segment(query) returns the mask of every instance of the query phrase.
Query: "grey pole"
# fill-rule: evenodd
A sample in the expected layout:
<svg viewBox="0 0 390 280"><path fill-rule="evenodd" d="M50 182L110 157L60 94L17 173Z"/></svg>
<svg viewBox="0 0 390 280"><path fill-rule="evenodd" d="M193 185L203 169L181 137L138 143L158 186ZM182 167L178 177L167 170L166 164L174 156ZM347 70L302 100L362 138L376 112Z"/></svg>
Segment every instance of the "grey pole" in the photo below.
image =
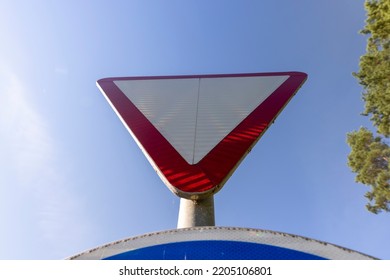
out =
<svg viewBox="0 0 390 280"><path fill-rule="evenodd" d="M198 200L193 200L181 198L180 201L180 207L179 212L178 223L177 228L184 228L202 226L215 226L214 201L213 195L212 195L204 199Z"/></svg>

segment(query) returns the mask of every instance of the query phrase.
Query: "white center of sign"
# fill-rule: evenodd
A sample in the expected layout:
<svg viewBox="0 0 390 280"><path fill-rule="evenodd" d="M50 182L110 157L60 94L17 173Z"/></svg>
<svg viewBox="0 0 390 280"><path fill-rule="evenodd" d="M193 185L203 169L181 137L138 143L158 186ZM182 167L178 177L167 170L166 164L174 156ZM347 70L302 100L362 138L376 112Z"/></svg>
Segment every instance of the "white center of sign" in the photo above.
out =
<svg viewBox="0 0 390 280"><path fill-rule="evenodd" d="M189 164L196 164L206 155L227 135L284 82L290 76L284 75L282 76L200 78L137 80L119 80L114 82L127 97L145 116Z"/></svg>

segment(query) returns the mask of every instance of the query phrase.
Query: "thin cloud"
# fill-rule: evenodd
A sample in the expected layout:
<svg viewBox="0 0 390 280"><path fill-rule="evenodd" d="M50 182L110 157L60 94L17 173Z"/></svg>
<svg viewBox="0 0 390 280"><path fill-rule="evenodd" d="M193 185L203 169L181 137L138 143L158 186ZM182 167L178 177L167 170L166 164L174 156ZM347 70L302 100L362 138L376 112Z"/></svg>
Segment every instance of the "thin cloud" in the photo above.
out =
<svg viewBox="0 0 390 280"><path fill-rule="evenodd" d="M55 71L56 74L63 75L68 75L68 68L60 66L56 66L54 71Z"/></svg>
<svg viewBox="0 0 390 280"><path fill-rule="evenodd" d="M43 237L43 241L51 244L53 251L61 254L70 244L81 243L86 235L86 224L82 217L82 203L69 187L70 185L65 176L56 162L61 152L50 132L49 126L45 119L28 99L27 92L22 83L15 75L7 74L6 82L0 89L0 114L1 148L3 155L2 161L6 161L6 176L13 176L10 181L16 182L11 194L29 194L33 202L34 209L24 209L28 217L35 217L34 228L36 225L39 235ZM77 228L83 232L69 234L69 228Z"/></svg>

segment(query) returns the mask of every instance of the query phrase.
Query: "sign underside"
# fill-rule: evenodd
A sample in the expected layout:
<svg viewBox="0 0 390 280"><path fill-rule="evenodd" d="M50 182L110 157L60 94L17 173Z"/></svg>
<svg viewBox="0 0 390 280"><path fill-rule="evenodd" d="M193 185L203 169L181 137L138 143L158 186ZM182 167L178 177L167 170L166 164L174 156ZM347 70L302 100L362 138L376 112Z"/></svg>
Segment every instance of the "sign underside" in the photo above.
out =
<svg viewBox="0 0 390 280"><path fill-rule="evenodd" d="M220 189L241 161L303 83L308 75L298 72L284 72L280 73L260 73L250 74L153 77L108 78L99 80L97 84L145 154L164 182L174 193L182 197L196 199L215 193Z"/></svg>

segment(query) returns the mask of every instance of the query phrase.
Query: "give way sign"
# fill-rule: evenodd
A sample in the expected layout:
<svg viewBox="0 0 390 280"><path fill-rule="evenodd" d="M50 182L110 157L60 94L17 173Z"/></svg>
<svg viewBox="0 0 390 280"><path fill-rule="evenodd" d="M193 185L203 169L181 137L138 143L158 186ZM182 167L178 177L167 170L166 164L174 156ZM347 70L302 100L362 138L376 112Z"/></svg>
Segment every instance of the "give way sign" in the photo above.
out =
<svg viewBox="0 0 390 280"><path fill-rule="evenodd" d="M167 76L106 78L97 81L98 86L161 178L171 191L181 197L189 199L200 199L218 192L243 159L305 81L308 76L303 72L279 72L273 73L229 74L215 75Z"/></svg>

